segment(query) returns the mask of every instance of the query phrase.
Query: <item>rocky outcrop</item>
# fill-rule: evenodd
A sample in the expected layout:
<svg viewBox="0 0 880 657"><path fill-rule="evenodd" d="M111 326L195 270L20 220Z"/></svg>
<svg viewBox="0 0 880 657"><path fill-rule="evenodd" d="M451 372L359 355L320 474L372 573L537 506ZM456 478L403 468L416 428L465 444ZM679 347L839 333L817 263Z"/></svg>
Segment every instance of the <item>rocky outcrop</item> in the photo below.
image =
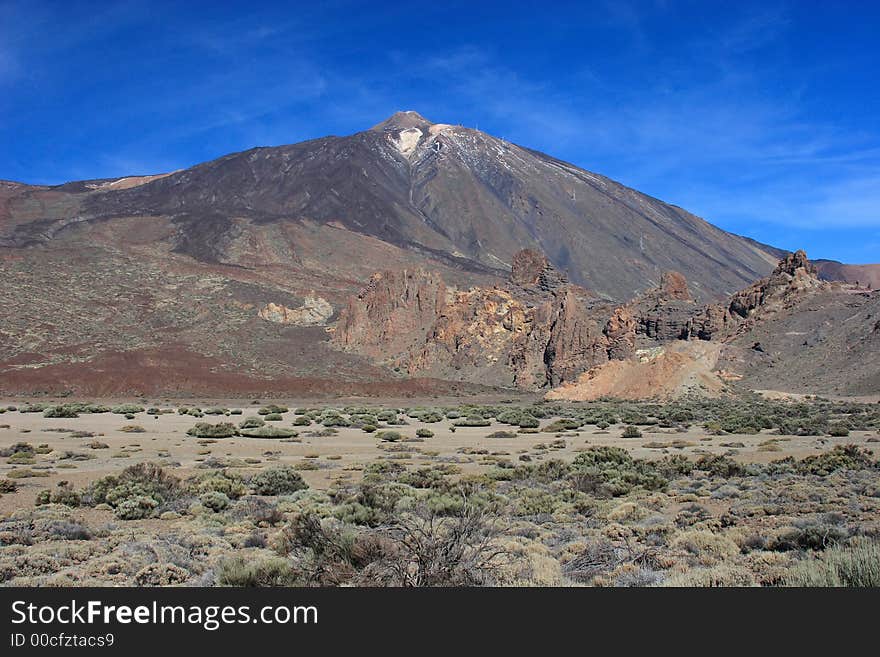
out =
<svg viewBox="0 0 880 657"><path fill-rule="evenodd" d="M728 303L728 310L731 315L744 319L752 317L759 309L763 312L775 312L791 305L800 299L807 292L829 286L829 284L820 280L817 270L809 261L804 250L799 250L782 259L770 276L763 279L733 295Z"/></svg>
<svg viewBox="0 0 880 657"><path fill-rule="evenodd" d="M334 311L332 306L325 298L313 295L305 297L302 306L292 309L282 305L271 302L260 308L257 315L264 320L282 324L298 326L313 326L324 325L332 316Z"/></svg>
<svg viewBox="0 0 880 657"><path fill-rule="evenodd" d="M569 384L570 395L592 395L595 390L624 391L608 382L614 375L633 377L632 389L651 397L636 380L640 375L659 380L666 372L675 382L675 390L717 386L717 380L706 374L717 358L717 349L699 343L726 341L747 329L751 322L824 285L802 251L783 258L772 275L738 293L723 304L697 305L681 273L664 272L658 285L625 304L613 304L576 285L567 282L541 253L524 249L513 258L509 283L492 288L448 289L439 275L423 272L386 272L374 275L367 287L342 310L333 341L344 348L390 364L409 374L517 387L532 390ZM645 361L645 354L668 353L650 366L630 368L610 363Z"/></svg>
<svg viewBox="0 0 880 657"><path fill-rule="evenodd" d="M381 360L414 375L471 380L535 389L567 381L611 357L624 357L632 351L635 322L625 311L598 299L587 290L567 282L540 253L524 250L515 256L508 286L448 291L441 278L423 272L409 273L385 272L374 276L368 286L342 310L333 338L336 346Z"/></svg>
<svg viewBox="0 0 880 657"><path fill-rule="evenodd" d="M512 262L511 274L509 279L511 284L525 288L536 288L544 292L551 292L567 284L568 280L564 274L556 269L545 255L532 249L523 249L514 255Z"/></svg>
<svg viewBox="0 0 880 657"><path fill-rule="evenodd" d="M446 304L447 290L444 282L438 274L420 270L412 271L388 271L374 274L367 286L342 309L332 339L333 344L342 349L363 354L380 361L386 361L406 351L422 338L438 319Z"/></svg>
<svg viewBox="0 0 880 657"><path fill-rule="evenodd" d="M603 331L606 322L604 314L589 308L574 286L569 286L555 294L555 314L543 358L547 366L546 378L548 383L553 386L572 379L593 366L608 360L609 340Z"/></svg>

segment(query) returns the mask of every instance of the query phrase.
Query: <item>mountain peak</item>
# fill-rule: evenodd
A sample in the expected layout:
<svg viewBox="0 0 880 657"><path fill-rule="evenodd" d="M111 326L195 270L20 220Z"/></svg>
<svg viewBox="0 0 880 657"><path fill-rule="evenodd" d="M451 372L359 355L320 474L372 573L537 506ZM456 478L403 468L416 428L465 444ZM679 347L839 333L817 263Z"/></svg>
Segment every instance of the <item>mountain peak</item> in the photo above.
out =
<svg viewBox="0 0 880 657"><path fill-rule="evenodd" d="M415 111L408 110L406 111L399 111L395 113L387 119L374 126L371 130L380 131L414 128L424 128L429 127L434 124Z"/></svg>

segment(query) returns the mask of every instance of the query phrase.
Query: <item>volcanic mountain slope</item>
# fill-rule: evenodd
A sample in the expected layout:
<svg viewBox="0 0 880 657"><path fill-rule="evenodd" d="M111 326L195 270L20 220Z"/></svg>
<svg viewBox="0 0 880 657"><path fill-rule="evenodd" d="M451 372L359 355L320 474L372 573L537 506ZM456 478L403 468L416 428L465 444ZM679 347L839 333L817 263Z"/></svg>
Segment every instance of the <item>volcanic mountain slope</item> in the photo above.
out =
<svg viewBox="0 0 880 657"><path fill-rule="evenodd" d="M860 265L844 264L837 261L820 259L812 261L823 280L848 282L880 290L880 264L864 264Z"/></svg>
<svg viewBox="0 0 880 657"><path fill-rule="evenodd" d="M708 338L719 310L691 318L691 308L730 292L771 271L777 250L721 231L694 216L597 175L466 127L430 123L414 112L402 112L368 130L346 137L328 137L289 146L252 149L174 173L74 182L52 187L0 182L0 391L7 393L74 392L83 394L234 393L344 391L404 389L447 390L450 385L514 385L530 390L569 381L597 363L629 356L635 340L668 340L684 331ZM691 284L686 297L656 298L650 290L681 287L665 270L679 270ZM369 284L376 308L360 308L350 299L380 270L389 271ZM620 305L639 291L637 306ZM384 297L394 298L395 307L383 310ZM523 246L535 248L515 262Z"/></svg>
<svg viewBox="0 0 880 657"><path fill-rule="evenodd" d="M691 281L696 298L706 299L733 292L770 271L776 259L772 249L723 231L682 210L556 159L461 126L430 123L415 112L401 112L369 130L345 137L327 137L288 146L253 149L156 178L77 182L50 189L23 187L1 202L0 245L23 246L56 238L66 226L124 217L166 222L171 231L167 238L173 250L205 263L247 264L241 252L244 243L281 225L311 222L363 234L475 274L505 276L514 254L525 247L542 251L575 282L605 297L624 299L657 283L663 270L678 270Z"/></svg>

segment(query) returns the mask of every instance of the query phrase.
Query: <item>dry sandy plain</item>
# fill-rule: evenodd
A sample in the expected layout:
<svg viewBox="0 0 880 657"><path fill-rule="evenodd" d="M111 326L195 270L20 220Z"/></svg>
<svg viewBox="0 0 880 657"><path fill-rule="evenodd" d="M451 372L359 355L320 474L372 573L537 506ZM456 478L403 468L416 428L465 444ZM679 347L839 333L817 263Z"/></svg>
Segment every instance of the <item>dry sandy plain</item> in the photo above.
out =
<svg viewBox="0 0 880 657"><path fill-rule="evenodd" d="M0 480L0 586L97 585L409 585L678 586L875 585L880 579L880 440L875 403L835 406L830 424L810 435L786 435L768 428L756 433L709 430L703 421L639 424L640 437L624 438L625 424L588 423L573 431L543 430L558 418L541 417L539 429L525 430L493 419L489 426L455 426L456 418L429 423L401 414L404 424L378 426L402 435L393 443L354 427L295 426L296 409L392 409L457 407L464 399L365 399L137 400L136 405L166 410L156 416L140 411L131 419L110 411L58 419L12 409L0 414ZM88 485L139 463L155 463L179 482L183 505L128 518L107 504L85 503ZM186 433L198 423L240 423L272 403L291 409L269 425L298 432L290 438L198 438ZM259 495L254 480L279 473L278 466L293 468L309 488ZM192 493L204 480L223 485L226 475L249 485L214 508L206 498L219 493ZM192 416L177 413L179 407L241 409L241 414ZM38 497L65 491L83 492L82 500L36 504ZM831 435L849 412L860 414L847 435ZM415 532L431 556L413 553L406 532ZM619 466L607 449L623 448L635 460ZM490 405L502 416L503 399L479 398L467 403ZM754 407L744 401L737 416L747 422ZM0 408L25 406L27 399L4 399ZM522 397L505 408L516 409L536 401ZM36 399L41 404L71 404L67 399ZM16 443L28 443L28 453L11 453ZM606 454L599 466L584 465L599 453ZM488 554L503 554L502 563L486 563ZM417 438L420 428L434 434Z"/></svg>
<svg viewBox="0 0 880 657"><path fill-rule="evenodd" d="M47 473L46 477L18 479L20 491L0 497L0 513L32 505L37 492L65 479L78 488L135 463L151 461L164 465L181 478L199 471L199 466L211 457L228 461L228 465L246 475L275 464L295 465L311 488L325 490L336 482L357 483L364 465L378 458L392 457L403 465L414 467L453 462L464 473L480 472L493 466L497 456L518 462L538 463L547 459L570 460L590 446L616 446L628 450L634 458L652 459L678 453L695 459L704 454L723 454L745 463L764 463L790 456L799 459L840 445L857 444L880 456L876 433L853 431L847 437L779 435L770 429L754 435L711 435L697 424L683 432L674 428L641 427L641 438L622 438L622 423L603 430L588 425L576 431L553 433L522 433L510 438L487 437L498 431L516 432L518 428L494 422L489 427L452 427L452 420L427 424L407 417L408 425L381 427L401 433L405 440L389 444L358 428L337 427L335 436L314 436L323 426L293 427L294 408L341 408L349 404L374 408L433 407L456 403L451 400L391 400L377 407L356 398L334 404L313 400L188 400L184 402L136 402L142 406L176 410L177 406L241 409L242 415L206 415L200 419L174 412L153 417L141 412L132 421L114 413L86 414L67 419L47 419L40 413L8 412L0 415L0 449L21 441L50 447L52 451L36 457L36 465L16 466L0 461L0 479L18 467ZM240 422L266 404L279 404L292 409L270 425L299 431L297 437L282 439L236 437L213 439L194 438L185 433L198 422ZM416 439L416 431L424 427L436 435L422 440ZM24 400L3 400L0 407L26 404ZM73 438L72 432L92 432L95 437ZM88 446L97 440L109 447L95 450ZM132 425L143 428L143 432L133 433L122 429ZM72 399L43 400L39 403L70 403ZM542 428L552 423L556 417L541 420Z"/></svg>

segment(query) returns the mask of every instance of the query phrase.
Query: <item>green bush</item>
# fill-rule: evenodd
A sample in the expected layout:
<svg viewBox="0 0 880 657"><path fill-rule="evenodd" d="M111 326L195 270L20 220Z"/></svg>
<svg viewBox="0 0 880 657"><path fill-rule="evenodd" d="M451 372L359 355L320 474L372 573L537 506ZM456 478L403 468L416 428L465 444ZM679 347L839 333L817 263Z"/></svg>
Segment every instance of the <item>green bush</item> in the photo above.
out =
<svg viewBox="0 0 880 657"><path fill-rule="evenodd" d="M403 436L399 432L395 431L389 431L379 431L376 435L379 440L387 442L396 442L402 440Z"/></svg>
<svg viewBox="0 0 880 657"><path fill-rule="evenodd" d="M699 458L695 464L696 469L707 472L713 476L728 478L732 477L743 476L746 472L746 468L741 464L728 457L719 455L707 455Z"/></svg>
<svg viewBox="0 0 880 657"><path fill-rule="evenodd" d="M281 466L281 467L269 469L256 474L250 480L250 485L257 495L273 496L290 494L308 487L300 474L290 466Z"/></svg>
<svg viewBox="0 0 880 657"><path fill-rule="evenodd" d="M419 428L416 432L416 436L422 438L430 438L434 436L434 432L428 429L424 428Z"/></svg>
<svg viewBox="0 0 880 657"><path fill-rule="evenodd" d="M238 424L239 428L244 429L249 429L261 427L265 425L265 421L259 417L248 417Z"/></svg>
<svg viewBox="0 0 880 657"><path fill-rule="evenodd" d="M297 431L280 427L270 426L264 426L253 429L241 429L238 433L242 436L256 438L290 438L298 435Z"/></svg>
<svg viewBox="0 0 880 657"><path fill-rule="evenodd" d="M267 421L281 421L283 420L283 416L281 414L275 413L271 413L263 416L266 422Z"/></svg>
<svg viewBox="0 0 880 657"><path fill-rule="evenodd" d="M66 406L55 406L47 408L43 413L44 418L75 418L79 417L78 413L74 410Z"/></svg>
<svg viewBox="0 0 880 657"><path fill-rule="evenodd" d="M454 426L465 427L485 427L491 425L491 421L479 415L469 415L467 418L458 420L454 422Z"/></svg>
<svg viewBox="0 0 880 657"><path fill-rule="evenodd" d="M97 480L84 490L83 503L93 506L105 503L115 508L128 500L142 497L146 497L155 502L154 508L169 504L186 496L187 492L176 477L168 474L159 466L153 463L142 463L126 467L119 476L110 475ZM129 505L123 513L127 515L138 513Z"/></svg>
<svg viewBox="0 0 880 657"><path fill-rule="evenodd" d="M844 446L837 445L830 451L820 454L806 457L797 464L797 471L802 474L813 474L823 476L830 474L837 470L855 470L870 469L876 467L876 463L873 459L869 450L851 444Z"/></svg>
<svg viewBox="0 0 880 657"><path fill-rule="evenodd" d="M666 478L653 463L643 460L635 460L624 449L604 446L591 448L577 455L572 464L572 471L569 477L576 489L582 492L608 496L619 496L628 494L635 488L640 487L649 490L663 490L668 482Z"/></svg>
<svg viewBox="0 0 880 657"><path fill-rule="evenodd" d="M224 493L216 491L210 491L203 493L200 497L200 503L205 507L216 513L227 509L230 504L230 499Z"/></svg>
<svg viewBox="0 0 880 657"><path fill-rule="evenodd" d="M132 404L121 404L111 408L111 412L115 414L126 415L133 415L139 413L144 412L144 407L138 405Z"/></svg>
<svg viewBox="0 0 880 657"><path fill-rule="evenodd" d="M154 498L143 496L137 496L124 499L115 507L115 513L116 517L122 520L132 520L143 519L152 516L159 504Z"/></svg>
<svg viewBox="0 0 880 657"><path fill-rule="evenodd" d="M636 426L632 425L627 425L624 429L622 434L622 438L638 438L642 437L642 433Z"/></svg>
<svg viewBox="0 0 880 657"><path fill-rule="evenodd" d="M258 415L272 415L281 414L285 413L289 411L288 407L272 404L267 406L263 407L258 410Z"/></svg>
<svg viewBox="0 0 880 657"><path fill-rule="evenodd" d="M235 436L237 432L235 425L228 422L221 422L216 424L204 423L200 422L187 431L187 435L200 438L223 438Z"/></svg>
<svg viewBox="0 0 880 657"><path fill-rule="evenodd" d="M39 492L35 501L35 505L54 504L60 504L72 507L77 507L81 505L82 501L82 497L80 493L76 492L68 482L60 482L55 489L45 489Z"/></svg>
<svg viewBox="0 0 880 657"><path fill-rule="evenodd" d="M247 488L244 481L241 476L227 471L212 471L195 477L188 481L188 487L195 494L204 494L210 492L215 492L224 494L227 498L236 499L247 493Z"/></svg>
<svg viewBox="0 0 880 657"><path fill-rule="evenodd" d="M549 433L561 433L561 432L577 430L581 425L580 421L568 418L561 418L543 428L542 431Z"/></svg>

